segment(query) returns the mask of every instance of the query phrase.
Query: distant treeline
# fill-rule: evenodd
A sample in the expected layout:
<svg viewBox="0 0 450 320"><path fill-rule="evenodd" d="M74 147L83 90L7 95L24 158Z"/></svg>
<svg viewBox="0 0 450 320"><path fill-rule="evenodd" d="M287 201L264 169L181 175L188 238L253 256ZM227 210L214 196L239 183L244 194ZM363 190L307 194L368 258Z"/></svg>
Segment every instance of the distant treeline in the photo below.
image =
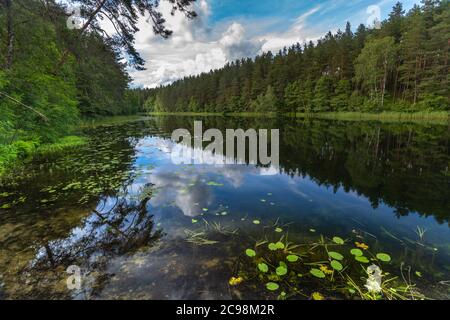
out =
<svg viewBox="0 0 450 320"><path fill-rule="evenodd" d="M350 24L335 34L329 32L315 43L296 44L277 53L266 52L253 59L248 58L231 62L221 69L182 79L167 86L141 92L149 97L144 105L148 111L159 112L277 112L281 113L304 112L352 111L367 112L396 111L408 112L419 111L450 111L449 55L450 23L450 1L423 0L420 6L416 5L406 14L401 3L397 3L387 19L381 23L381 28L370 29L361 24L354 33Z"/></svg>

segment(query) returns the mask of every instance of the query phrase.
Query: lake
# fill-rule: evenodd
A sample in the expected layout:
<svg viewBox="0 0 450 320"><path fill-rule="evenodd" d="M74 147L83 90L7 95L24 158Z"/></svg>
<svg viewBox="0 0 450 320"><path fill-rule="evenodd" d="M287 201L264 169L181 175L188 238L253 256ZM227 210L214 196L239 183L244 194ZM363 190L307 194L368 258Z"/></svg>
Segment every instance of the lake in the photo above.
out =
<svg viewBox="0 0 450 320"><path fill-rule="evenodd" d="M83 132L89 139L89 144L66 154L33 160L0 187L0 298L89 299L350 299L372 298L367 292L368 266L375 265L383 271L383 290L378 298L450 299L450 130L449 125L339 121L286 118L191 117L161 116L87 128ZM192 132L195 120L202 120L204 129L280 129L280 165L276 169L256 164L207 165L203 164L174 164L169 153L175 142L169 138L175 129L185 128Z"/></svg>

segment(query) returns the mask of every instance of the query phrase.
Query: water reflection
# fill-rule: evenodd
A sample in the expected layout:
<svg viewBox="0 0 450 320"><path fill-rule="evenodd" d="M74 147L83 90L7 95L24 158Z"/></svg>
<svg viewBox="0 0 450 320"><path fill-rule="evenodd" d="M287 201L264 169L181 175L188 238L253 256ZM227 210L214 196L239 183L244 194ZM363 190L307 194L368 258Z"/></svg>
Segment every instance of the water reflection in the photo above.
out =
<svg viewBox="0 0 450 320"><path fill-rule="evenodd" d="M5 184L0 191L8 193L0 202L13 204L0 217L0 294L4 298L145 298L149 299L204 298L226 299L259 297L258 292L249 288L247 292L230 291L226 282L236 269L244 244L257 238L260 228L251 222L257 218L270 226L275 221L289 223L290 238L301 241L311 236L310 228L329 236L339 233L369 234L384 248L397 253L398 257L437 276L443 282L450 273L450 231L448 227L450 200L450 166L449 128L441 126L267 119L204 118L204 126L210 128L281 128L280 169L247 164L218 166L204 165L173 165L170 153L174 145L169 136L173 129L182 128L192 129L194 118L157 117L147 120L87 130L93 144L84 149L55 160L35 163L15 181ZM86 274L82 291L67 291L65 269L70 265L79 265ZM204 219L208 222L207 232L200 236L217 245L195 245L187 241L187 231L203 233ZM420 248L415 241L417 225L428 230ZM229 230L239 230L236 235Z"/></svg>

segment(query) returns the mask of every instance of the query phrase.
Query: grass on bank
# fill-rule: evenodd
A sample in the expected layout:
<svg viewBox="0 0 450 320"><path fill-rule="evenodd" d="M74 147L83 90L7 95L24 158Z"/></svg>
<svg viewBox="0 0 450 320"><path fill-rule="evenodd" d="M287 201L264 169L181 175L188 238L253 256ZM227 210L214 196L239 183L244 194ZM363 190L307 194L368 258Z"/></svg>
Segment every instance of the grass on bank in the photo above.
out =
<svg viewBox="0 0 450 320"><path fill-rule="evenodd" d="M52 155L57 155L79 147L85 144L88 140L84 137L76 136L66 136L53 143L40 145L35 141L18 141L5 145L0 143L0 177L4 176L11 169L19 165L29 161L34 158L45 157Z"/></svg>
<svg viewBox="0 0 450 320"><path fill-rule="evenodd" d="M371 121L394 122L429 122L442 123L442 124L450 122L450 113L445 111L440 112L434 111L428 112L413 112L415 113L397 112L367 113L361 112L336 112L314 113L290 113L282 114L281 116L289 117L338 120L355 121ZM225 114L221 113L182 112L151 112L147 115L158 116L168 116L172 115L181 116L219 116L242 117L266 117L273 118L281 115L274 112L263 113L253 112L229 113Z"/></svg>

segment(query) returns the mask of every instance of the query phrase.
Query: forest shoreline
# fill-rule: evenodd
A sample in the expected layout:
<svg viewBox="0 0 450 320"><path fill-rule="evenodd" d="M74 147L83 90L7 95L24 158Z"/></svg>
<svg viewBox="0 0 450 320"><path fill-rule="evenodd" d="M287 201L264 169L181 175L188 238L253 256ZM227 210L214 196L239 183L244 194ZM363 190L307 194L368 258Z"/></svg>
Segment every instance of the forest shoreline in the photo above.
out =
<svg viewBox="0 0 450 320"><path fill-rule="evenodd" d="M148 112L147 115L152 116L219 116L242 117L267 117L271 118L278 117L306 118L351 121L370 121L393 122L420 122L445 124L450 123L450 112L429 111L431 112L417 112L413 113L399 112L387 112L377 113L355 112L334 112L312 113L284 113L282 114L273 112L269 113L255 112L224 113L198 112Z"/></svg>

